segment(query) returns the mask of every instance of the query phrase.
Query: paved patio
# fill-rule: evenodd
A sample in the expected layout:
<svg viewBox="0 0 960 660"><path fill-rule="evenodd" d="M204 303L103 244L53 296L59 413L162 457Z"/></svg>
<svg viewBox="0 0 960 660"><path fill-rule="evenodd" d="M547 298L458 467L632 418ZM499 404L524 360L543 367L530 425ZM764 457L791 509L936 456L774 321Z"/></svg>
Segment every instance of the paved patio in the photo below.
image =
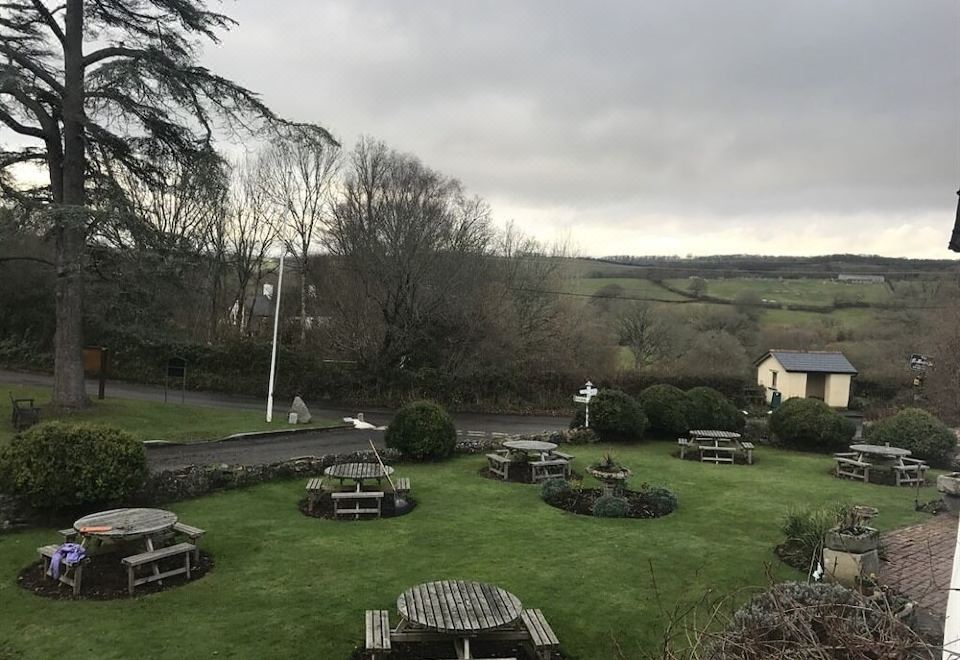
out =
<svg viewBox="0 0 960 660"><path fill-rule="evenodd" d="M916 600L920 607L925 609L942 622L945 615L955 546L957 538L958 520L955 516L940 514L925 522L889 532L883 535L883 546L886 552L886 561L881 561L880 576L881 581Z"/></svg>

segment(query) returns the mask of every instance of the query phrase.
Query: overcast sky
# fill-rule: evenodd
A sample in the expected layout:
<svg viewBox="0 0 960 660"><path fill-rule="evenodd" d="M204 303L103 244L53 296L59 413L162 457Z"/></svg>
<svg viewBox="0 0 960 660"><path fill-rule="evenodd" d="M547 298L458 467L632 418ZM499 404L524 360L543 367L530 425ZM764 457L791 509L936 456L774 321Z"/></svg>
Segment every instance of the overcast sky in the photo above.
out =
<svg viewBox="0 0 960 660"><path fill-rule="evenodd" d="M348 147L362 134L376 137L459 180L491 203L498 222L512 220L541 239L568 238L585 254L872 253L899 256L946 257L960 176L960 4L957 0L711 1L428 0L243 0L222 5L239 23L219 47L208 47L203 58L210 67L254 89L281 115L325 125Z"/></svg>

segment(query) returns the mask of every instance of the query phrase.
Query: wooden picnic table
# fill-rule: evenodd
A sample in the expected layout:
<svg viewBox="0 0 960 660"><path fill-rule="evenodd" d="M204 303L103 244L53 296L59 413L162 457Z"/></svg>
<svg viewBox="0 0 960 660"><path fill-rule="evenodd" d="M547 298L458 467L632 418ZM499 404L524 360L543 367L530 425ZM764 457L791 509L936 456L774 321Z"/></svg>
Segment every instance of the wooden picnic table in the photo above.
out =
<svg viewBox="0 0 960 660"><path fill-rule="evenodd" d="M74 522L73 527L85 539L91 537L101 540L135 540L144 539L152 546L152 537L172 529L178 521L177 514L167 510L148 508L124 508L105 511L82 517ZM88 528L102 528L94 531Z"/></svg>
<svg viewBox="0 0 960 660"><path fill-rule="evenodd" d="M859 444L850 445L850 450L856 452L861 456L857 459L862 461L864 455L873 455L893 460L896 460L911 456L912 451L887 445Z"/></svg>
<svg viewBox="0 0 960 660"><path fill-rule="evenodd" d="M498 587L484 583L452 580L430 582L417 585L403 592L397 599L397 609L403 620L401 627L411 625L418 629L449 634L454 640L459 658L470 658L470 638L480 636L484 633L511 627L521 618L522 602L514 595Z"/></svg>
<svg viewBox="0 0 960 660"><path fill-rule="evenodd" d="M532 440L513 440L502 442L503 446L511 450L528 454L538 455L543 459L551 452L557 449L558 445L552 442Z"/></svg>
<svg viewBox="0 0 960 660"><path fill-rule="evenodd" d="M719 446L720 443L728 443L740 440L742 434L734 432L719 430L690 430L689 434L695 441L704 440L712 440L715 446Z"/></svg>
<svg viewBox="0 0 960 660"><path fill-rule="evenodd" d="M122 508L97 513L85 516L75 521L73 527L82 538L81 545L85 547L90 539L95 540L98 546L105 540L118 541L142 541L146 551L152 553L155 549L154 542L157 536L172 530L178 521L177 514L167 510L148 508ZM154 563L152 569L155 576L159 576L159 567Z"/></svg>
<svg viewBox="0 0 960 660"><path fill-rule="evenodd" d="M379 483L387 476L393 474L394 470L391 466L382 466L378 463L366 462L354 462L337 464L327 467L324 471L324 475L334 478L339 479L341 484L346 480L351 480L355 482L357 491L361 490L364 481L375 479Z"/></svg>

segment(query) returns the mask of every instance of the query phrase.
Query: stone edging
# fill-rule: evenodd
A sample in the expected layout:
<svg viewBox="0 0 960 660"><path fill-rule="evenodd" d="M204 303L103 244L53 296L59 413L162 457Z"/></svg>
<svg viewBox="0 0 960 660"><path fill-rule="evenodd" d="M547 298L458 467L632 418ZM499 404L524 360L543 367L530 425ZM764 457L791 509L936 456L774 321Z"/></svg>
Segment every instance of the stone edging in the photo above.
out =
<svg viewBox="0 0 960 660"><path fill-rule="evenodd" d="M323 427L310 427L247 432L233 434L220 438L208 440L182 441L156 440L148 440L143 442L144 446L195 445L226 442L243 439L267 438L278 435L313 433L347 430L353 429L353 425L345 424Z"/></svg>

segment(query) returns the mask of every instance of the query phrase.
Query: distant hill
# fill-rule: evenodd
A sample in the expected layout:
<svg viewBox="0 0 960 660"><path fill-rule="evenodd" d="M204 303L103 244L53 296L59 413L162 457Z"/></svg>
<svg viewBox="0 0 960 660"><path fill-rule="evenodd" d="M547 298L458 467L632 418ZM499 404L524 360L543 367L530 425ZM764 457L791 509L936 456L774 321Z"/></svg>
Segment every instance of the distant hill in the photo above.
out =
<svg viewBox="0 0 960 660"><path fill-rule="evenodd" d="M883 275L890 279L927 279L960 275L960 260L942 260L897 258L872 255L836 254L806 257L753 255L721 255L697 257L615 255L598 258L583 258L584 265L589 269L588 262L596 265L594 276L639 277L653 279L676 278L697 275L705 277L740 277L753 275L766 277L829 278L841 274L860 274Z"/></svg>

